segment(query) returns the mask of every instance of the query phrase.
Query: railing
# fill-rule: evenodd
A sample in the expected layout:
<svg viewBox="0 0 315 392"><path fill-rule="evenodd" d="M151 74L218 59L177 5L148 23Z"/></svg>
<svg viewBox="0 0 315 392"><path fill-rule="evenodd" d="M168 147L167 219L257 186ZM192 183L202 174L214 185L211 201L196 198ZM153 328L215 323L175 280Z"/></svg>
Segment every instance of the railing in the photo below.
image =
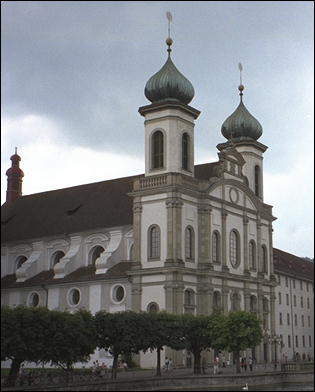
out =
<svg viewBox="0 0 315 392"><path fill-rule="evenodd" d="M158 187L162 185L167 185L167 174L164 174L164 175L148 177L140 179L140 189L146 189Z"/></svg>
<svg viewBox="0 0 315 392"><path fill-rule="evenodd" d="M291 362L281 363L281 371L284 372L304 371L313 371L314 369L314 362L305 362L299 361L301 362Z"/></svg>

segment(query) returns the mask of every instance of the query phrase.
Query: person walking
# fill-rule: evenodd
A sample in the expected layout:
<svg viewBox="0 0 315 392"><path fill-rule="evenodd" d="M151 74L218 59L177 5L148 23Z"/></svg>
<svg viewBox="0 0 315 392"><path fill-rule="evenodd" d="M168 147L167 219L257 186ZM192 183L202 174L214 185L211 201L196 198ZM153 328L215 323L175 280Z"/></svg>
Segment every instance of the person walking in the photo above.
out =
<svg viewBox="0 0 315 392"><path fill-rule="evenodd" d="M216 357L214 360L213 370L213 374L216 375L218 374L218 369L219 365Z"/></svg>
<svg viewBox="0 0 315 392"><path fill-rule="evenodd" d="M202 364L201 362L202 368L202 373L205 374L206 374L206 359L204 356L202 359Z"/></svg>
<svg viewBox="0 0 315 392"><path fill-rule="evenodd" d="M249 357L249 366L251 372L253 369L253 361L251 357Z"/></svg>
<svg viewBox="0 0 315 392"><path fill-rule="evenodd" d="M165 359L165 370L168 371L169 369L169 360L167 356Z"/></svg>

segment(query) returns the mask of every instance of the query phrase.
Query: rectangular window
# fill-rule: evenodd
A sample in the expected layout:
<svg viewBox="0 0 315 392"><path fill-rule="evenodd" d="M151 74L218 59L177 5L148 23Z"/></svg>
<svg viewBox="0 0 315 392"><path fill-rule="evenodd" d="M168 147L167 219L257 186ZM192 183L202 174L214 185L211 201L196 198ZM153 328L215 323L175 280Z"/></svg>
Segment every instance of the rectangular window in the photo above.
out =
<svg viewBox="0 0 315 392"><path fill-rule="evenodd" d="M300 289L303 290L303 282L304 281L300 280Z"/></svg>
<svg viewBox="0 0 315 392"><path fill-rule="evenodd" d="M280 291L278 294L278 299L280 305L282 301L281 295Z"/></svg>
<svg viewBox="0 0 315 392"><path fill-rule="evenodd" d="M290 349L291 345L291 338L289 334L288 336L288 346Z"/></svg>
<svg viewBox="0 0 315 392"><path fill-rule="evenodd" d="M285 286L288 287L288 277L285 277Z"/></svg>
<svg viewBox="0 0 315 392"><path fill-rule="evenodd" d="M289 294L286 294L286 305L289 305Z"/></svg>
<svg viewBox="0 0 315 392"><path fill-rule="evenodd" d="M295 326L297 326L297 315L295 314L294 316Z"/></svg>
<svg viewBox="0 0 315 392"><path fill-rule="evenodd" d="M296 306L296 295L294 295L293 297L293 301L295 308Z"/></svg>
<svg viewBox="0 0 315 392"><path fill-rule="evenodd" d="M300 300L301 304L301 308L303 308L303 297L301 295L301 302Z"/></svg>
<svg viewBox="0 0 315 392"><path fill-rule="evenodd" d="M312 317L308 316L308 327L311 327L311 318Z"/></svg>
<svg viewBox="0 0 315 392"><path fill-rule="evenodd" d="M279 324L282 325L282 314L280 311L279 316Z"/></svg>
<svg viewBox="0 0 315 392"><path fill-rule="evenodd" d="M307 298L307 307L309 310L310 306L310 300L311 299Z"/></svg>
<svg viewBox="0 0 315 392"><path fill-rule="evenodd" d="M296 334L295 339L295 345L297 349L298 346L298 337Z"/></svg>
<svg viewBox="0 0 315 392"><path fill-rule="evenodd" d="M283 342L283 336L284 335L280 334L281 343L284 348L285 344Z"/></svg>
<svg viewBox="0 0 315 392"><path fill-rule="evenodd" d="M304 326L304 315L301 316L301 322L303 328Z"/></svg>
<svg viewBox="0 0 315 392"><path fill-rule="evenodd" d="M305 337L303 334L302 339L303 347L305 347Z"/></svg>
<svg viewBox="0 0 315 392"><path fill-rule="evenodd" d="M287 325L290 325L290 316L288 312L287 315Z"/></svg>
<svg viewBox="0 0 315 392"><path fill-rule="evenodd" d="M312 343L311 336L309 336L309 347L312 347Z"/></svg>
<svg viewBox="0 0 315 392"><path fill-rule="evenodd" d="M307 281L306 285L306 289L308 293L309 291L309 283Z"/></svg>
<svg viewBox="0 0 315 392"><path fill-rule="evenodd" d="M295 289L295 279L292 280L293 285L293 289Z"/></svg>

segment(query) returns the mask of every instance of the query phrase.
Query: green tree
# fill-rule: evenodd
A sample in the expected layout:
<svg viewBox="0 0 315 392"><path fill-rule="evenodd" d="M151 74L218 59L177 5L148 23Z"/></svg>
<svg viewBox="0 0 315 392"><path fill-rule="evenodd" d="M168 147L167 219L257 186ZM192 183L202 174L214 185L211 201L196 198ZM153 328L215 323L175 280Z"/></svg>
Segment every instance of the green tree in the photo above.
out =
<svg viewBox="0 0 315 392"><path fill-rule="evenodd" d="M50 313L48 309L44 308L29 308L22 306L11 308L6 306L1 308L1 360L11 359L12 361L10 370L6 385L14 385L22 362L29 361L37 363L43 360L43 355L47 349L47 339L49 339Z"/></svg>
<svg viewBox="0 0 315 392"><path fill-rule="evenodd" d="M181 327L179 321L180 320L179 316L165 312L159 312L157 313L148 313L146 317L148 320L148 330L147 339L145 343L147 349L157 350L157 360L156 375L161 377L161 352L166 345L174 349L184 348L183 343L181 336Z"/></svg>
<svg viewBox="0 0 315 392"><path fill-rule="evenodd" d="M209 332L209 323L212 316L200 315L195 316L190 314L185 314L181 316L182 332L183 342L184 346L187 350L192 352L194 356L194 374L201 374L201 352L210 348L211 344Z"/></svg>
<svg viewBox="0 0 315 392"><path fill-rule="evenodd" d="M137 353L142 350L148 348L148 318L141 313L136 313L131 311L112 313L108 313L104 311L96 312L95 319L97 342L97 347L102 348L109 349L113 356L112 378L117 378L117 368L119 355L127 355L133 353Z"/></svg>
<svg viewBox="0 0 315 392"><path fill-rule="evenodd" d="M73 364L77 362L86 362L91 354L95 351L97 345L95 324L93 317L89 311L84 310L80 310L72 314L67 312L54 311L50 311L49 338L46 340L47 348L43 356L44 363L49 361L65 370L73 370Z"/></svg>
<svg viewBox="0 0 315 392"><path fill-rule="evenodd" d="M239 311L237 312L230 312L226 317L225 322L220 331L220 344L224 346L228 351L233 352L234 356L236 359L236 372L240 374L240 363L239 359L240 355L240 351L249 348L254 347L261 342L262 336L261 321L257 318L256 314L243 311Z"/></svg>

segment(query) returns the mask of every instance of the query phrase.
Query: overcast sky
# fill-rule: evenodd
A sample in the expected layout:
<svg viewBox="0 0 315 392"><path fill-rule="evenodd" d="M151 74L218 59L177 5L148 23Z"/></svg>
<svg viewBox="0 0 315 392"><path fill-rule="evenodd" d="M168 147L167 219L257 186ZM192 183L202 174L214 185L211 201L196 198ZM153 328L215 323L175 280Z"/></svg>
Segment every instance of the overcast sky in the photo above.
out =
<svg viewBox="0 0 315 392"><path fill-rule="evenodd" d="M273 213L278 219L274 224L274 246L300 256L314 257L314 115L313 111L314 41L314 6L312 1L245 1L220 2L204 1L140 1L24 2L2 1L2 64L2 108L1 203L5 202L6 180L5 172L11 163L10 158L17 146L25 176L23 182L23 195L114 178L144 173L144 124L137 108L149 104L144 95L144 87L148 79L162 67L167 57L165 41L167 34L166 10L173 14L171 33L173 40L172 58L176 66L192 83L195 89L195 96L190 105L202 112L195 126L195 163L203 163L217 160L217 144L225 141L221 133L221 124L238 106L239 62L243 63L244 104L263 126L263 134L259 141L269 147L264 156L264 201L274 206Z"/></svg>

